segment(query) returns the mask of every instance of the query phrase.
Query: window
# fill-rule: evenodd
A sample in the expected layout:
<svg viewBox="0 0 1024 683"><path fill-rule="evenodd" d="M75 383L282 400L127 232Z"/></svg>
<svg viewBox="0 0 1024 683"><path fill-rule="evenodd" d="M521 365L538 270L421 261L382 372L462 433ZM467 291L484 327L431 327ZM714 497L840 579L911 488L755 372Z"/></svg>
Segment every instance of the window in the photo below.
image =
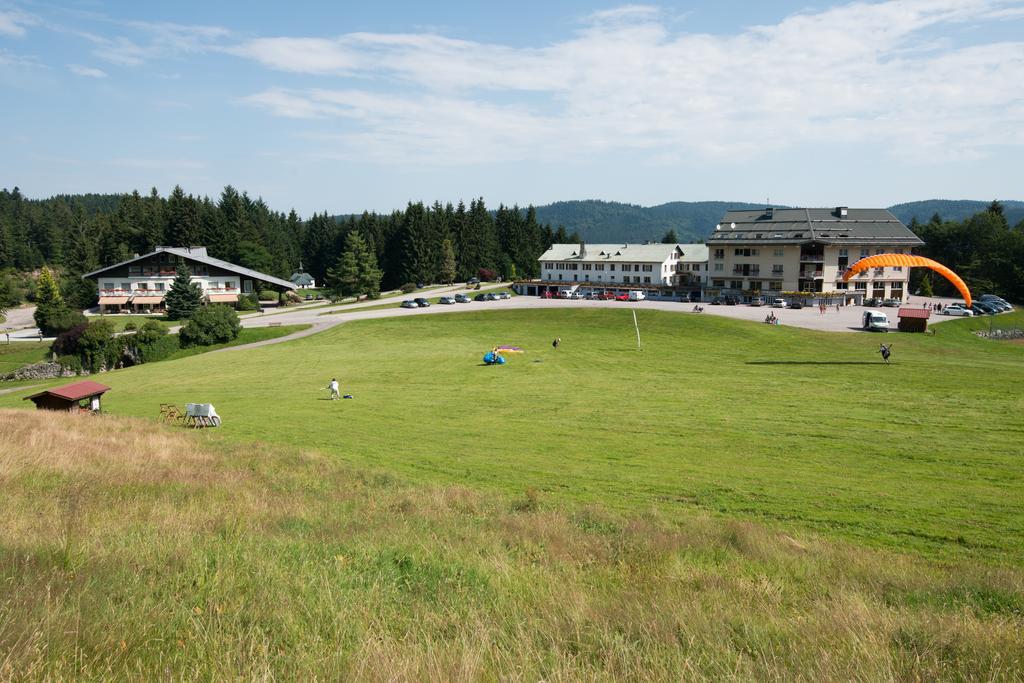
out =
<svg viewBox="0 0 1024 683"><path fill-rule="evenodd" d="M551 269L554 267L552 263L545 263L545 268L550 270Z"/></svg>
<svg viewBox="0 0 1024 683"><path fill-rule="evenodd" d="M862 248L860 251L860 258L864 258L870 255L870 250L867 248Z"/></svg>
<svg viewBox="0 0 1024 683"><path fill-rule="evenodd" d="M594 269L596 271L604 271L605 269L605 265L603 264L595 264Z"/></svg>
<svg viewBox="0 0 1024 683"><path fill-rule="evenodd" d="M219 282L217 281L211 281L209 284L209 288L215 290L220 288Z"/></svg>
<svg viewBox="0 0 1024 683"><path fill-rule="evenodd" d="M640 265L638 264L634 264L633 267L633 271L635 272L639 272L640 270Z"/></svg>
<svg viewBox="0 0 1024 683"><path fill-rule="evenodd" d="M730 287L733 289L739 290L743 288L743 282L741 281L734 280L730 282Z"/></svg>
<svg viewBox="0 0 1024 683"><path fill-rule="evenodd" d="M752 290L760 291L761 289L761 282L759 281L750 281L749 284L749 289Z"/></svg>
<svg viewBox="0 0 1024 683"><path fill-rule="evenodd" d="M609 271L615 272L616 268L615 264L609 264Z"/></svg>
<svg viewBox="0 0 1024 683"><path fill-rule="evenodd" d="M639 284L641 279L640 276L634 276L633 278L633 282L637 284Z"/></svg>
<svg viewBox="0 0 1024 683"><path fill-rule="evenodd" d="M865 282L856 282L854 283L855 287L855 290L859 290L866 291L867 287L867 283Z"/></svg>
<svg viewBox="0 0 1024 683"><path fill-rule="evenodd" d="M643 278L643 282L648 284L651 283L651 278L650 276L646 276Z"/></svg>
<svg viewBox="0 0 1024 683"><path fill-rule="evenodd" d="M720 279L714 279L716 280L712 280L712 285L715 287L724 287L725 285L725 281Z"/></svg>
<svg viewBox="0 0 1024 683"><path fill-rule="evenodd" d="M253 290L253 282L250 280L244 280L243 283L243 293L251 293ZM561 279L561 274L558 278Z"/></svg>
<svg viewBox="0 0 1024 683"><path fill-rule="evenodd" d="M884 267L880 268L875 268L874 271L874 276L876 277L880 277L884 275Z"/></svg>
<svg viewBox="0 0 1024 683"><path fill-rule="evenodd" d="M719 271L723 271L724 269L724 264L722 263L715 263L714 266L714 271L718 272Z"/></svg>
<svg viewBox="0 0 1024 683"><path fill-rule="evenodd" d="M148 283L142 282L144 283L138 283L137 286L138 290L143 291L147 291L148 289Z"/></svg>
<svg viewBox="0 0 1024 683"><path fill-rule="evenodd" d="M839 251L839 256L842 257L848 257L848 249L846 248L840 248Z"/></svg>
<svg viewBox="0 0 1024 683"><path fill-rule="evenodd" d="M777 248L773 250L773 255L776 257L783 257L784 255L784 249L780 248Z"/></svg>
<svg viewBox="0 0 1024 683"><path fill-rule="evenodd" d="M782 264L774 264L772 268L773 275L774 274L781 274L784 272L784 268Z"/></svg>
<svg viewBox="0 0 1024 683"><path fill-rule="evenodd" d="M755 248L738 248L734 249L734 256L743 256L745 257L756 256L759 254L759 250Z"/></svg>
<svg viewBox="0 0 1024 683"><path fill-rule="evenodd" d="M643 272L653 272L653 266L648 264L642 267Z"/></svg>
<svg viewBox="0 0 1024 683"><path fill-rule="evenodd" d="M164 291L165 287L164 283L156 283L155 286L156 291L160 292Z"/></svg>
<svg viewBox="0 0 1024 683"><path fill-rule="evenodd" d="M848 290L848 283L846 282L837 282L836 285L836 289L839 290Z"/></svg>
<svg viewBox="0 0 1024 683"><path fill-rule="evenodd" d="M724 259L724 249L715 249L714 254L714 258L717 259Z"/></svg>
<svg viewBox="0 0 1024 683"><path fill-rule="evenodd" d="M884 254L885 252L885 250L881 248L877 248L875 254L876 252L876 255Z"/></svg>
<svg viewBox="0 0 1024 683"><path fill-rule="evenodd" d="M130 283L122 282L121 285L121 289L125 291L130 291L131 289L131 285Z"/></svg>
<svg viewBox="0 0 1024 683"><path fill-rule="evenodd" d="M588 263L584 263L583 265L582 263L582 270L586 271L590 271L592 269L592 265Z"/></svg>
<svg viewBox="0 0 1024 683"><path fill-rule="evenodd" d="M103 285L103 289L106 290L112 290L116 287L115 286L113 282L105 282Z"/></svg>

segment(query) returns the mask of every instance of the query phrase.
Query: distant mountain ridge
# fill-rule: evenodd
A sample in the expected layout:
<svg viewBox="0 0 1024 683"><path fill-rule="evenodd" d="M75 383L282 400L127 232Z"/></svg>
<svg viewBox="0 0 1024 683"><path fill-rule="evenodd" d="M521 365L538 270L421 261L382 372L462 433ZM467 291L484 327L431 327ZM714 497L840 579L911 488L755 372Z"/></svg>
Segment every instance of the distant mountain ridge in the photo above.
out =
<svg viewBox="0 0 1024 683"><path fill-rule="evenodd" d="M576 201L561 201L535 208L538 221L555 227L562 225L570 232L577 231L587 242L600 243L658 241L668 230L674 230L680 242L702 242L728 209L757 209L766 207L764 203L711 201L689 202L672 202L651 207L599 200L580 200ZM895 205L887 208L899 219L908 224L915 218L920 222L927 222L937 212L943 220L962 220L986 208L991 201L971 200L926 200ZM1010 226L1024 220L1024 201L1001 201Z"/></svg>

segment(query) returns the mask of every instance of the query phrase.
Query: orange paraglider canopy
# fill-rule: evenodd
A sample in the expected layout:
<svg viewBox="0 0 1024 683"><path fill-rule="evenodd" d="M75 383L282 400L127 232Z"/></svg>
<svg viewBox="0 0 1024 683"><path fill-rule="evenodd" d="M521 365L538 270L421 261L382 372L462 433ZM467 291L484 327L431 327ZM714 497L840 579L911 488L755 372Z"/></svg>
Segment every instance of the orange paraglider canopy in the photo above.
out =
<svg viewBox="0 0 1024 683"><path fill-rule="evenodd" d="M954 285L963 297L966 305L971 306L972 298L968 287L958 275L947 267L936 261L924 257L906 254L886 253L862 258L847 268L842 276L843 282L847 281L856 274L870 268L879 268L887 266L918 267L926 267L942 275Z"/></svg>

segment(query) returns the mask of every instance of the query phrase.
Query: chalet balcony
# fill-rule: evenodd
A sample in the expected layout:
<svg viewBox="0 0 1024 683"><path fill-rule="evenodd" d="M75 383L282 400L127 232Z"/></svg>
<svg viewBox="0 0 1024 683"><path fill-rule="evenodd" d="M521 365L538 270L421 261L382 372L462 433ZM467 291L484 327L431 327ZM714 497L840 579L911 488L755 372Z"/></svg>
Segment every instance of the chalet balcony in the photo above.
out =
<svg viewBox="0 0 1024 683"><path fill-rule="evenodd" d="M824 257L823 253L821 254L800 254L800 262L824 262Z"/></svg>
<svg viewBox="0 0 1024 683"><path fill-rule="evenodd" d="M732 272L733 275L748 276L758 276L760 271L759 272L759 267L753 267L735 266Z"/></svg>
<svg viewBox="0 0 1024 683"><path fill-rule="evenodd" d="M823 278L823 270L804 270L800 271L799 276L802 278Z"/></svg>

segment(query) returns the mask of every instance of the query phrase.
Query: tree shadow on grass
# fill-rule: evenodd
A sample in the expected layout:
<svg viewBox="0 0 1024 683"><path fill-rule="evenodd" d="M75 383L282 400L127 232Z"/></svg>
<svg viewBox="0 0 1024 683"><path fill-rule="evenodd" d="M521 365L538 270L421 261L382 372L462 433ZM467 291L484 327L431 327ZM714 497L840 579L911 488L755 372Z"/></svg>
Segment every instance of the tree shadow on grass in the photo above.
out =
<svg viewBox="0 0 1024 683"><path fill-rule="evenodd" d="M747 361L746 364L751 365L884 365L883 361L801 361L797 360L785 361L777 361L768 360L764 361Z"/></svg>

